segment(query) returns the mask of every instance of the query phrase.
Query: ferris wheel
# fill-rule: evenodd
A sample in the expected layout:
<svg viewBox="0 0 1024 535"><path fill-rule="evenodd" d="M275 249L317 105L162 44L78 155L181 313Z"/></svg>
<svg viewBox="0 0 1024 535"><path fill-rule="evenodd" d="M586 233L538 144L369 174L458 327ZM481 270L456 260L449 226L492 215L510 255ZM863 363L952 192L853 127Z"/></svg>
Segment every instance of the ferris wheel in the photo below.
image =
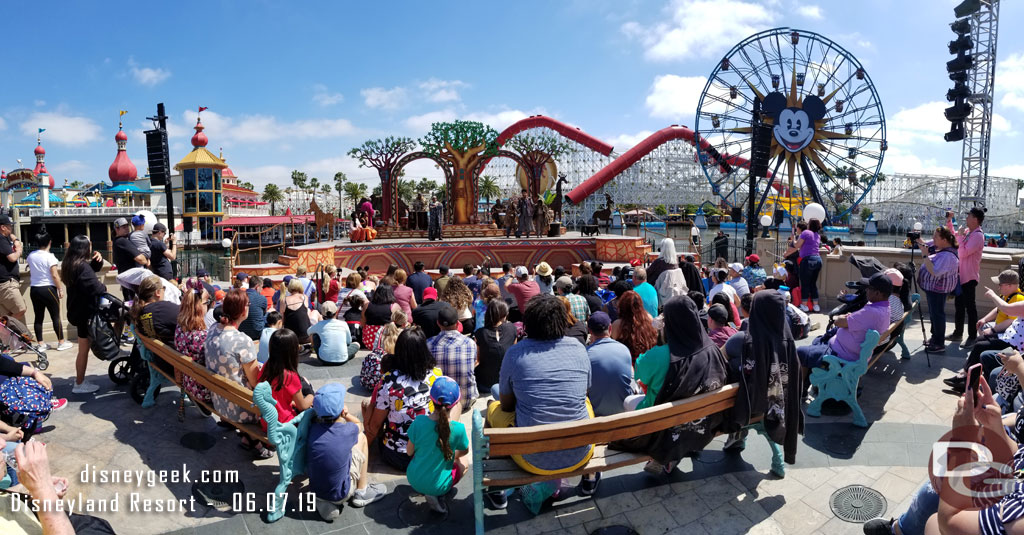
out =
<svg viewBox="0 0 1024 535"><path fill-rule="evenodd" d="M880 99L863 65L849 52L820 34L787 28L778 28L754 34L733 47L713 70L699 101L695 125L698 158L713 191L732 207L746 207L750 197L751 161L755 172L754 194L759 216L781 209L797 218L806 204L819 203L826 209L828 222L839 223L858 205L877 180L886 148L884 115ZM758 161L767 162L767 169L757 169Z"/></svg>

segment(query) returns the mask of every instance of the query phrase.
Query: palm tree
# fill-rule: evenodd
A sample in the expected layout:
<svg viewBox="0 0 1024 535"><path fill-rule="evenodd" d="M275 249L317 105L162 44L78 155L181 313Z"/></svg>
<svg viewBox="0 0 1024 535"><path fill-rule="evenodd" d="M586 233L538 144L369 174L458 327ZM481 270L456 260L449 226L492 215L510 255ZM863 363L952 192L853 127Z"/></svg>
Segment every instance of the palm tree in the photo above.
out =
<svg viewBox="0 0 1024 535"><path fill-rule="evenodd" d="M397 189L398 191L398 198L407 204L411 203L415 195L415 185L412 180L398 179Z"/></svg>
<svg viewBox="0 0 1024 535"><path fill-rule="evenodd" d="M310 179L309 185L312 195L314 202L318 191L319 187L319 179L315 177Z"/></svg>
<svg viewBox="0 0 1024 535"><path fill-rule="evenodd" d="M487 204L490 204L490 198L495 197L499 197L501 193L498 185L495 179L488 175L483 175L478 182L478 189L479 195L485 198Z"/></svg>
<svg viewBox="0 0 1024 535"><path fill-rule="evenodd" d="M337 172L334 176L334 188L338 193L339 197L338 198L339 202L338 207L338 217L343 219L342 209L344 188L347 181L347 178L344 172Z"/></svg>
<svg viewBox="0 0 1024 535"><path fill-rule="evenodd" d="M358 202L361 198L366 196L368 188L365 183L351 182L346 182L344 185L344 192L346 198L352 201L353 205Z"/></svg>
<svg viewBox="0 0 1024 535"><path fill-rule="evenodd" d="M328 184L322 184L320 188L321 193L323 194L325 206L328 204L328 197L331 193L331 186Z"/></svg>
<svg viewBox="0 0 1024 535"><path fill-rule="evenodd" d="M296 190L303 192L307 189L307 175L304 173L294 169L291 175L292 182Z"/></svg>
<svg viewBox="0 0 1024 535"><path fill-rule="evenodd" d="M71 182L69 187L73 189L79 189L83 187L83 183L79 180L76 180Z"/></svg>
<svg viewBox="0 0 1024 535"><path fill-rule="evenodd" d="M271 183L266 186L262 196L262 200L271 204L271 215L276 215L276 202L282 202L286 197L277 184Z"/></svg>

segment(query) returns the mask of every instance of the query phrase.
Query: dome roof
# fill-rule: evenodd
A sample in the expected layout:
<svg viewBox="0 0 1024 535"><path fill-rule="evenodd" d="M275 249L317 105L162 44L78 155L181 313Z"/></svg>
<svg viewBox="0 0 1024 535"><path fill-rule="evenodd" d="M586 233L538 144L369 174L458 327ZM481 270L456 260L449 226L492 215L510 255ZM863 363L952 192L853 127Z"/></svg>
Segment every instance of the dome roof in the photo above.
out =
<svg viewBox="0 0 1024 535"><path fill-rule="evenodd" d="M236 176L234 172L229 168L225 168L222 172L222 177L225 177L236 178Z"/></svg>
<svg viewBox="0 0 1024 535"><path fill-rule="evenodd" d="M43 155L46 153L45 149L41 146L40 142L34 150L34 154L37 155Z"/></svg>
<svg viewBox="0 0 1024 535"><path fill-rule="evenodd" d="M131 182L137 179L137 168L131 161L127 155L126 150L127 136L123 131L119 124L119 130L115 137L118 149L115 159L108 169L108 176L113 184L125 182Z"/></svg>
<svg viewBox="0 0 1024 535"><path fill-rule="evenodd" d="M207 135L203 133L204 127L201 123L200 119L197 117L197 123L194 128L196 132L191 139L191 143L195 149L196 148L204 147L208 144L208 140Z"/></svg>

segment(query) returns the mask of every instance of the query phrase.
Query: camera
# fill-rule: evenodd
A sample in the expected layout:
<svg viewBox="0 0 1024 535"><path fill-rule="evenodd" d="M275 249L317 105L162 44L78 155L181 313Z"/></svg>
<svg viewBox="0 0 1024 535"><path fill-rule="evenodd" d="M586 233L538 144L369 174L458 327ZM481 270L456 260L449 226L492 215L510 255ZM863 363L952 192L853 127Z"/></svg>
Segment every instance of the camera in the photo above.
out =
<svg viewBox="0 0 1024 535"><path fill-rule="evenodd" d="M912 231L906 233L906 237L912 242L915 242L921 238L921 232L919 231Z"/></svg>

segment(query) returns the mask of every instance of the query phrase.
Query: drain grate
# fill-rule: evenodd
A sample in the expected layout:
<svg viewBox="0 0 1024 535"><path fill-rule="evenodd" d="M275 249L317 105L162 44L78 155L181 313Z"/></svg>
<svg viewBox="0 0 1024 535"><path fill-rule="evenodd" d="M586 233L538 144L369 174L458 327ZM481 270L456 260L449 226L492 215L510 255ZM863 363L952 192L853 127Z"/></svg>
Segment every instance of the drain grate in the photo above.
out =
<svg viewBox="0 0 1024 535"><path fill-rule="evenodd" d="M830 498L830 507L835 516L847 522L862 523L873 518L878 517L885 513L887 505L885 498L876 490L860 485L853 485L837 489Z"/></svg>

